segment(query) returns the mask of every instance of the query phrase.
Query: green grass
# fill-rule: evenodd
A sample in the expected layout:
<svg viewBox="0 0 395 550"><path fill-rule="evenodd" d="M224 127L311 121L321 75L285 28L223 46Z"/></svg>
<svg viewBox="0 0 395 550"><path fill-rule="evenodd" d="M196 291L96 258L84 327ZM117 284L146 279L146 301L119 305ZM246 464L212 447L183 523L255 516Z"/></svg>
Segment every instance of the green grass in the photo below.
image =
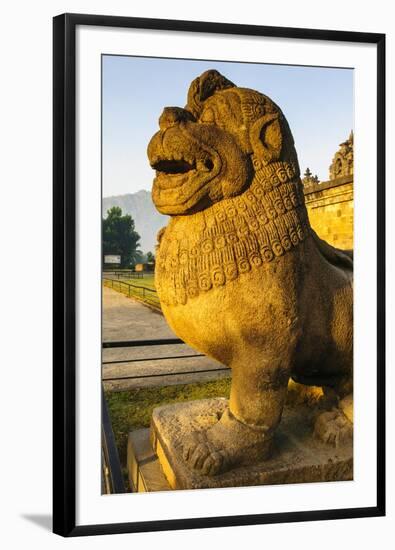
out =
<svg viewBox="0 0 395 550"><path fill-rule="evenodd" d="M148 288L155 289L154 275L153 273L151 274L144 274L143 278L138 278L124 279L126 283L127 282L134 285Z"/></svg>
<svg viewBox="0 0 395 550"><path fill-rule="evenodd" d="M151 288L155 291L154 282L154 276L151 275L143 279L121 279L119 280L115 279L111 281L103 279L103 284L108 287L129 297L134 297L139 299L140 301L145 302L149 305L155 307L155 309L160 310L160 304L158 294L154 291L146 290L143 288ZM130 282L134 286L128 286Z"/></svg>
<svg viewBox="0 0 395 550"><path fill-rule="evenodd" d="M151 388L140 388L132 390L117 392L105 392L114 435L122 467L125 468L126 462L127 442L128 434L131 430L149 427L153 409L161 405L214 397L229 397L230 387L231 382L230 377L203 383L177 385Z"/></svg>

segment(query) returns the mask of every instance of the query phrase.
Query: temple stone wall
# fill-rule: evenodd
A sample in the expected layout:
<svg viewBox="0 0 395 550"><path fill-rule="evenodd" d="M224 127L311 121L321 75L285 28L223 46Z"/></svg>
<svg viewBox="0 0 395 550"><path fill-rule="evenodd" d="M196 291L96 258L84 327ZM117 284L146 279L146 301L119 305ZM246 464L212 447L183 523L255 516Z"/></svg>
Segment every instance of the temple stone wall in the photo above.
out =
<svg viewBox="0 0 395 550"><path fill-rule="evenodd" d="M321 183L312 183L304 188L305 199L311 225L319 236L334 246L341 249L353 249L353 175L349 175Z"/></svg>

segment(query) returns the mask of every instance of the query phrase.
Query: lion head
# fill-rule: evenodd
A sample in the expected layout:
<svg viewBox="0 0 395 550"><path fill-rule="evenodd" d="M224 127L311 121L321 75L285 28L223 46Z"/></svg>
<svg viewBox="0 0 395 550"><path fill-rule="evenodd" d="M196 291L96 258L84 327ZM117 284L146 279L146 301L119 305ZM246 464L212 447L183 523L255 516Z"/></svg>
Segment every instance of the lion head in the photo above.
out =
<svg viewBox="0 0 395 550"><path fill-rule="evenodd" d="M217 71L209 70L193 81L189 88L187 105L183 108L166 106L159 120L160 130L153 136L148 146L148 156L151 167L157 171L153 184L152 197L157 208L162 214L175 215L190 214L204 209L219 201L238 195L246 190L253 180L256 170L271 163L283 161L293 165L295 173L300 174L293 139L288 124L279 107L266 96L253 90L237 87Z"/></svg>

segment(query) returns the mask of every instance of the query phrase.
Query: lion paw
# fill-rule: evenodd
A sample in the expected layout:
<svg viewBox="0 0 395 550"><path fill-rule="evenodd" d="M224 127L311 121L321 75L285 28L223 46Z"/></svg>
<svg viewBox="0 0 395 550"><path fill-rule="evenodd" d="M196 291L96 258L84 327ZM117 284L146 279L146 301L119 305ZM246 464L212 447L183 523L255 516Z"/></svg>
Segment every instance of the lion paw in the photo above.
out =
<svg viewBox="0 0 395 550"><path fill-rule="evenodd" d="M220 420L209 429L193 433L180 442L183 458L189 467L201 474L213 476L224 472L234 467L266 459L272 450L272 438L267 435L266 431L251 427L238 421L227 408Z"/></svg>
<svg viewBox="0 0 395 550"><path fill-rule="evenodd" d="M320 414L316 420L314 430L314 436L329 445L336 447L336 448L352 439L353 433L353 425L341 410L337 409Z"/></svg>
<svg viewBox="0 0 395 550"><path fill-rule="evenodd" d="M183 444L183 458L191 468L197 471L203 475L213 476L225 470L226 458L226 452L223 450L216 450L205 435L204 433L198 432L186 439Z"/></svg>

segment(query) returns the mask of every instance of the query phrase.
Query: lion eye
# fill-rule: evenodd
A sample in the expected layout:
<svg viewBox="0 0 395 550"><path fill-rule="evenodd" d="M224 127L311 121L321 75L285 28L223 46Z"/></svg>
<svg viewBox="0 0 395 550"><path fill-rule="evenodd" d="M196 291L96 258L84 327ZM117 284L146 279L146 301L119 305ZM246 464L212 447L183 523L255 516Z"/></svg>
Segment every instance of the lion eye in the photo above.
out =
<svg viewBox="0 0 395 550"><path fill-rule="evenodd" d="M215 115L213 110L211 109L206 109L202 114L200 120L203 123L215 123Z"/></svg>

